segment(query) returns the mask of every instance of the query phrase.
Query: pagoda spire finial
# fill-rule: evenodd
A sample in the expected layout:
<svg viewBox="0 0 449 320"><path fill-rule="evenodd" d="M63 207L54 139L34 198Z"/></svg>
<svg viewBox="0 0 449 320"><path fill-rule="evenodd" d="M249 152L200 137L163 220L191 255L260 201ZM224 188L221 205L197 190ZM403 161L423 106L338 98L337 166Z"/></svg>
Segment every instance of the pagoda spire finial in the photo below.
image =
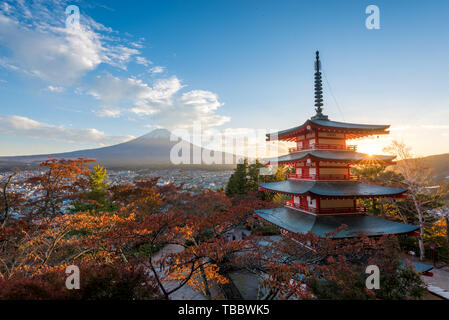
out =
<svg viewBox="0 0 449 320"><path fill-rule="evenodd" d="M323 95L322 86L321 71L320 73L321 67L321 63L319 57L319 51L316 51L315 72L314 76L315 82L315 105L316 115L311 118L313 120L328 120L328 116L322 113L323 109L322 110L323 102Z"/></svg>

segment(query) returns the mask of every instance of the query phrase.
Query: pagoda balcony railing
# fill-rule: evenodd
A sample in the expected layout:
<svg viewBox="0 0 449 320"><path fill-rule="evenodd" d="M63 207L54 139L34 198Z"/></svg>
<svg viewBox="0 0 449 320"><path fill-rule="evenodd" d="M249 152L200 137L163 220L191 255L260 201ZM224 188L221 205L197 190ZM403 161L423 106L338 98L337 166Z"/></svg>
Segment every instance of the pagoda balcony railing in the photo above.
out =
<svg viewBox="0 0 449 320"><path fill-rule="evenodd" d="M289 153L302 151L307 150L334 150L353 151L357 151L357 145L347 145L327 144L313 144L309 146L304 146L300 148L289 148Z"/></svg>
<svg viewBox="0 0 449 320"><path fill-rule="evenodd" d="M326 174L314 175L294 174L288 174L287 178L292 179L297 179L318 180L360 180L360 176L358 175L354 175L334 174Z"/></svg>
<svg viewBox="0 0 449 320"><path fill-rule="evenodd" d="M298 203L294 203L293 201L285 201L285 206L316 214L328 214L349 213L366 213L367 210L366 207L344 207L324 208L316 208L305 206L302 205Z"/></svg>

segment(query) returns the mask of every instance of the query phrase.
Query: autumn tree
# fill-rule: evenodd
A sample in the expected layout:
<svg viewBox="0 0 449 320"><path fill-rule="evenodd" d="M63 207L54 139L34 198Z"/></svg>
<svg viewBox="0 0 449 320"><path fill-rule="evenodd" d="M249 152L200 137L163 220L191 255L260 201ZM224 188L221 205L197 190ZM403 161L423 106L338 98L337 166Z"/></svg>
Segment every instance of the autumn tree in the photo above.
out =
<svg viewBox="0 0 449 320"><path fill-rule="evenodd" d="M1 194L0 199L0 228L3 228L6 224L12 212L19 209L23 201L23 195L20 193L12 190L11 186L19 171L18 169L13 169L13 171L5 174L1 176L0 181L0 190Z"/></svg>
<svg viewBox="0 0 449 320"><path fill-rule="evenodd" d="M145 180L137 180L130 183L114 186L110 188L111 196L111 200L114 205L119 208L137 209L141 214L150 215L158 212L161 208L162 200L156 186L158 178L149 178ZM175 192L179 189L173 188L166 193Z"/></svg>
<svg viewBox="0 0 449 320"><path fill-rule="evenodd" d="M65 203L82 193L86 192L91 174L87 164L94 161L82 158L74 160L68 159L57 159L49 157L48 160L40 164L42 171L40 174L30 178L25 182L32 186L35 196L29 199L26 205L31 211L27 213L32 217L38 216L51 218L61 214Z"/></svg>
<svg viewBox="0 0 449 320"><path fill-rule="evenodd" d="M235 227L244 224L255 208L265 206L265 203L256 198L248 201L237 199L231 200L222 192L205 191L200 193L180 192L180 187L172 185L157 186L157 177L110 188L112 203L121 208L119 213L120 217L134 217L119 224L104 237L113 243L114 248L119 249L123 252L124 257L145 258L142 262L152 273L163 295L167 299L186 284L203 293L207 298L212 298L211 288L227 282L226 275L223 271L232 259L233 253L243 248L244 243L228 241L226 234Z"/></svg>
<svg viewBox="0 0 449 320"><path fill-rule="evenodd" d="M128 264L100 265L92 263L80 264L80 273L82 284L78 290L67 290L65 283L66 275L64 271L54 270L40 274L32 278L18 275L8 280L0 279L0 300L33 300L35 299L44 300L153 300L163 298L153 278L148 278L143 266L129 265Z"/></svg>
<svg viewBox="0 0 449 320"><path fill-rule="evenodd" d="M150 204L146 194L141 197L147 200L138 203L144 202L145 206L133 208L131 204L111 212L98 210L65 214L64 207L68 200L75 200L90 192L101 184L94 180L97 175L91 180L91 173L85 164L89 160L81 159L77 160L51 159L42 164L47 170L27 181L37 188L37 197L27 202L29 215L20 215L15 219L10 220L0 231L1 252L0 257L0 277L6 281L21 281L28 278L33 286L43 281L47 274L60 274L68 264L74 264L79 266L96 265L100 268L104 266L114 266L125 263L131 267L141 264L138 260L131 262L129 257L124 252L125 246L119 246L118 243L132 244L136 235L150 233L155 229L140 229L148 226L140 222L145 219L138 217L139 209L157 206ZM123 232L134 224L135 228L127 233Z"/></svg>
<svg viewBox="0 0 449 320"><path fill-rule="evenodd" d="M431 169L427 167L423 159L415 157L412 153L410 148L403 143L395 141L385 150L397 155L399 161L395 168L402 178L400 183L408 189L408 194L411 200L411 209L407 206L407 202L402 203L406 205L397 210L406 210L413 213L416 218L416 222L419 227L419 236L418 241L420 253L420 260L424 259L425 255L424 238L426 225L436 221L435 217L429 212L433 209L441 206L445 204L441 200L444 195L438 190L434 191L431 187L433 186L432 181Z"/></svg>
<svg viewBox="0 0 449 320"><path fill-rule="evenodd" d="M176 281L181 284L186 283L209 299L213 298L212 289L228 284L229 280L227 273L233 264L238 253L246 250L247 241L233 241L229 235L237 226L245 226L254 209L263 207L268 204L255 197L251 199L231 199L225 196L224 192L213 192L208 190L195 194L184 192L178 195L182 201L171 202L170 210L177 210L178 219L183 215L184 223L177 230L180 234L168 242L175 252L166 254L158 260L156 264L170 260L169 271L163 274L164 282ZM165 190L160 190L160 194L170 202ZM148 263L153 264L151 258ZM152 270L154 266L149 265ZM178 261L174 265L173 261Z"/></svg>
<svg viewBox="0 0 449 320"><path fill-rule="evenodd" d="M310 234L292 234L265 247L262 262L257 266L257 270L261 270L265 276L262 284L267 290L263 298L268 299L278 298L285 299L388 299L399 299L420 298L424 291L423 284L420 278L411 265L404 264L400 257L399 245L394 237L386 236L378 238L370 238L361 234L357 238L333 239L331 232L325 239ZM379 267L381 288L377 290L368 290L365 285L366 275L365 270L368 265L375 265Z"/></svg>

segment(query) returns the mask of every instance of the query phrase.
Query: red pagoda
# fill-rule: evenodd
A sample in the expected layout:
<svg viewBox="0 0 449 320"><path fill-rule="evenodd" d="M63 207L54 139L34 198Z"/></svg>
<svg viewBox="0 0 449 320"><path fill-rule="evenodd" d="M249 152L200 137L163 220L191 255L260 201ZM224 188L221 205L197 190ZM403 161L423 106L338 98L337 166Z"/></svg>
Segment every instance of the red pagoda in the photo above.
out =
<svg viewBox="0 0 449 320"><path fill-rule="evenodd" d="M319 55L317 50L315 66L315 102L316 114L300 126L267 135L267 141L278 140L295 142L296 147L289 150L289 154L267 161L294 166L295 172L284 181L259 184L259 189L289 196L282 208L256 210L255 214L262 219L278 226L285 232L302 233L312 232L321 237L343 225L347 225L345 229L333 235L334 238L355 237L361 232L371 236L377 236L385 234L406 234L418 230L417 226L395 222L368 215L365 208L359 205L359 199L390 197L388 198L402 198L407 189L388 187L361 182L357 176L351 176L350 166L365 163L393 164L394 155L370 155L356 152L356 146L347 144L347 140L375 135L388 134L389 125L372 125L337 122L329 120L328 116L323 114L323 97Z"/></svg>

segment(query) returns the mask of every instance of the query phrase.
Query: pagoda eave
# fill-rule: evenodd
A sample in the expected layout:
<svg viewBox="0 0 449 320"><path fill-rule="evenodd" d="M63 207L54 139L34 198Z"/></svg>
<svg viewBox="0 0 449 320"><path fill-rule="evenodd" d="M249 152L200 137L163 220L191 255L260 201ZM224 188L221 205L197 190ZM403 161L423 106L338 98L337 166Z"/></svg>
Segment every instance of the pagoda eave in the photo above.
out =
<svg viewBox="0 0 449 320"><path fill-rule="evenodd" d="M324 132L337 133L341 133L345 134L345 139L351 140L353 139L357 139L368 136L377 135L387 135L391 132L387 131L379 131L375 130L369 131L356 131L340 130L325 128L320 128L319 131ZM278 139L272 139L269 137L266 138L266 141L272 141L279 140L277 141L295 142L298 135L304 134L308 131L299 131L288 135L281 135L276 138ZM318 126L314 129L319 128Z"/></svg>
<svg viewBox="0 0 449 320"><path fill-rule="evenodd" d="M305 133L315 131L334 133L344 133L346 139L354 139L364 137L364 136L389 134L389 125L374 125L358 124L337 122L328 120L312 120L308 119L303 125L275 133L271 134L267 134L267 141L277 140L288 141L296 141L296 137Z"/></svg>
<svg viewBox="0 0 449 320"><path fill-rule="evenodd" d="M299 150L276 158L266 159L267 163L293 164L304 161L312 160L316 160L335 163L356 164L371 164L376 163L389 165L394 164L393 160L396 156L384 155L370 155L347 150L337 150L312 149L310 150Z"/></svg>
<svg viewBox="0 0 449 320"><path fill-rule="evenodd" d="M343 162L347 165L360 165L367 164L365 165L374 164L380 164L389 166L390 165L394 165L397 163L393 161L373 160L370 161L366 160L361 160L357 161L351 160L331 160L311 157L311 159L324 161L332 163L341 163ZM304 162L304 159L300 159L296 160L279 160L264 162L264 164L269 165L274 165L278 164L283 165L294 165L300 162ZM322 168L326 166L321 166Z"/></svg>
<svg viewBox="0 0 449 320"><path fill-rule="evenodd" d="M385 198L390 198L403 199L407 198L407 194L388 194L366 195L340 195L330 196L326 195L326 196L316 193L312 192L298 193L294 193L283 191L277 191L265 188L259 186L258 189L260 191L264 191L268 192L277 193L290 196L307 195L312 195L320 197L320 199L362 199ZM300 180L307 182L313 180ZM328 181L322 181L325 182L330 182Z"/></svg>
<svg viewBox="0 0 449 320"><path fill-rule="evenodd" d="M331 197L340 198L344 197L351 198L362 198L385 197L395 197L403 194L408 190L403 188L385 187L357 181L334 181L304 180L295 180L289 179L283 181L259 184L261 190L290 195L314 195L322 197Z"/></svg>
<svg viewBox="0 0 449 320"><path fill-rule="evenodd" d="M275 225L288 232L305 234L309 232L321 237L325 237L339 228L343 225L347 227L338 232L331 235L330 238L350 238L359 236L362 233L368 236L373 236L409 234L419 229L419 227L414 225L409 225L363 214L329 215L318 215L302 214L291 208L282 207L282 208L256 210L254 215L269 223Z"/></svg>

